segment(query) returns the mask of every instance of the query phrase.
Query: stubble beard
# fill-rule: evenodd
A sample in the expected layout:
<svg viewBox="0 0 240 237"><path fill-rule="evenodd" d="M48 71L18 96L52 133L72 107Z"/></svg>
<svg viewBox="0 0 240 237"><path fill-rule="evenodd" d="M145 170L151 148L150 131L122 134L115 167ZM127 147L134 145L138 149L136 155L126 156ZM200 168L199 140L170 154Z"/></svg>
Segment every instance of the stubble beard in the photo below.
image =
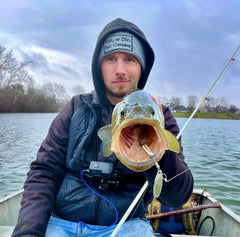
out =
<svg viewBox="0 0 240 237"><path fill-rule="evenodd" d="M119 99L123 98L127 93L127 90L125 89L121 86L120 86L117 91L108 90L108 94L110 94L110 95Z"/></svg>
<svg viewBox="0 0 240 237"><path fill-rule="evenodd" d="M111 97L117 99L115 100L120 101L130 92L136 89L137 87L137 85L134 85L130 86L130 89L127 85L127 87L124 85L119 85L118 87L114 89L108 88L106 86L105 90L106 88L106 94ZM129 81L129 79L125 77L120 76L120 77L117 78L117 80L122 81Z"/></svg>

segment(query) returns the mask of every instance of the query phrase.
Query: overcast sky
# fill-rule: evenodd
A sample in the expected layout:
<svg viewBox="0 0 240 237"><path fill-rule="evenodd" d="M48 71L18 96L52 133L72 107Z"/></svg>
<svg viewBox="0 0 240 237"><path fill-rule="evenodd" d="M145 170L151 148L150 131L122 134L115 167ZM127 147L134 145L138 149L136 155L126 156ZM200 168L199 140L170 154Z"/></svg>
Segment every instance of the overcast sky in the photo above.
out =
<svg viewBox="0 0 240 237"><path fill-rule="evenodd" d="M131 0L110 0L14 0L1 0L0 5L0 44L9 49L13 49L16 56L22 60L31 60L33 64L27 68L36 82L53 81L64 85L69 92L74 85L82 85L87 92L93 89L91 74L91 60L97 37L99 33L105 25L114 19L119 17L132 22L139 26L145 34L154 50L156 59L145 89L156 97L180 97L184 99L190 95L196 95L200 100L207 91L240 43L240 0ZM226 98L229 104L234 104L240 107L240 51L236 56L213 89L209 96L216 97L222 96Z"/></svg>

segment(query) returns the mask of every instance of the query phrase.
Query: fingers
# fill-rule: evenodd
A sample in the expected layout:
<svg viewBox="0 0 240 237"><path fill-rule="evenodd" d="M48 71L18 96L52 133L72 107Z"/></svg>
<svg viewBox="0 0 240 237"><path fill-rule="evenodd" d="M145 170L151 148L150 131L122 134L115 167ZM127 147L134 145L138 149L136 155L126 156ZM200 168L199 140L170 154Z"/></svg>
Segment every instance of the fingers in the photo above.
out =
<svg viewBox="0 0 240 237"><path fill-rule="evenodd" d="M163 127L165 127L165 118L163 113L162 104L158 103L156 100L153 96L151 96L152 100L157 104L161 112L162 118Z"/></svg>

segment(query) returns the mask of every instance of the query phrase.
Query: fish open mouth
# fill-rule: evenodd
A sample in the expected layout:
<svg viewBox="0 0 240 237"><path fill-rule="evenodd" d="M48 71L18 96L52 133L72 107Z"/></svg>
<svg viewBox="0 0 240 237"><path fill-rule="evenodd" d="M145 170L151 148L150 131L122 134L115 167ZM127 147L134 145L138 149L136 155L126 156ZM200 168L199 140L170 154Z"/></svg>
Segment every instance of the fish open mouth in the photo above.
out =
<svg viewBox="0 0 240 237"><path fill-rule="evenodd" d="M162 140L160 136L156 131L153 126L145 123L132 123L122 129L119 138L119 150L120 156L125 160L121 161L129 167L134 170L138 170L140 171L145 169L145 167L150 167L154 164L154 160L148 156L142 147L143 145L147 145L154 154L154 157L157 158L162 154L161 145Z"/></svg>

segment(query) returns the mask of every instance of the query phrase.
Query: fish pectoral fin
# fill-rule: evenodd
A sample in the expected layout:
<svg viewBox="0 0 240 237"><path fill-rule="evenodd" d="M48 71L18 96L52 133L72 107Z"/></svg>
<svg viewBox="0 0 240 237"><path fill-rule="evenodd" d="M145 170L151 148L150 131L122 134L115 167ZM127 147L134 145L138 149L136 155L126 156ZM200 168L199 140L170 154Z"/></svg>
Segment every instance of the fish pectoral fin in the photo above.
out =
<svg viewBox="0 0 240 237"><path fill-rule="evenodd" d="M103 127L98 130L98 135L101 140L102 140L103 146L103 155L106 157L111 155L112 154L111 147L111 125L107 125Z"/></svg>
<svg viewBox="0 0 240 237"><path fill-rule="evenodd" d="M164 128L164 133L166 137L168 144L168 149L175 152L179 153L180 151L180 147L179 143L177 139L172 133L165 129Z"/></svg>
<svg viewBox="0 0 240 237"><path fill-rule="evenodd" d="M106 157L110 156L113 152L111 150L111 141L104 143L103 146L103 155Z"/></svg>
<svg viewBox="0 0 240 237"><path fill-rule="evenodd" d="M101 127L98 131L98 135L100 139L104 142L106 141L110 141L111 139L111 135L112 137L111 132L111 125L107 125L103 127Z"/></svg>

